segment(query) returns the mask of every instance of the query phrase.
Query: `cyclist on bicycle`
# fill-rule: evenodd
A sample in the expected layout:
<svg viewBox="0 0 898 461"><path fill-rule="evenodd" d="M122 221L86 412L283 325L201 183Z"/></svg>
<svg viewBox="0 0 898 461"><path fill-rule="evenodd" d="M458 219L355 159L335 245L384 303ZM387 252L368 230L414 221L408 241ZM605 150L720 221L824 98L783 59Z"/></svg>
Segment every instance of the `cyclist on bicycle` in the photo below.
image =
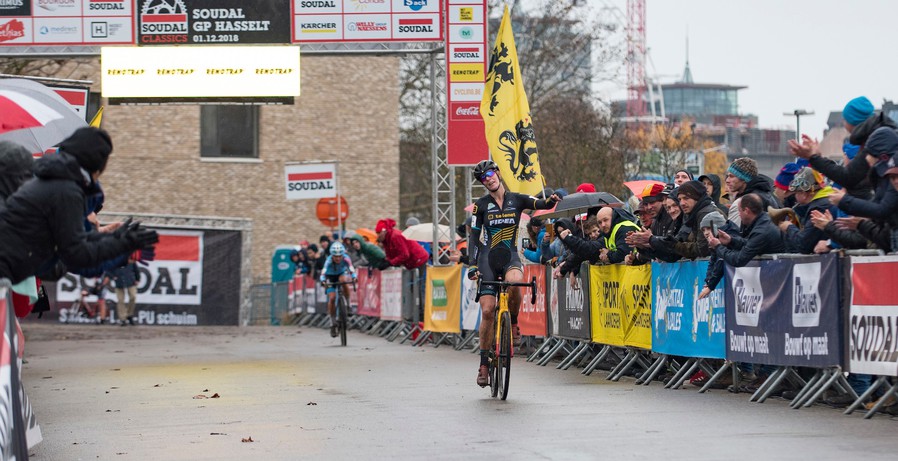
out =
<svg viewBox="0 0 898 461"><path fill-rule="evenodd" d="M323 269L320 276L320 282L325 285L328 298L328 313L331 319L331 325L330 334L332 338L338 336L335 307L336 286L329 286L324 283L332 283L356 281L357 275L350 258L346 255L344 245L339 242L334 242L329 247L329 251L330 257L326 259ZM342 285L341 288L346 299L349 299L349 285Z"/></svg>
<svg viewBox="0 0 898 461"><path fill-rule="evenodd" d="M517 242L518 225L522 212L527 209L550 209L561 199L556 193L544 200L523 194L508 192L501 181L498 166L491 160L483 160L474 167L473 176L483 184L489 193L476 201L472 213L471 229L468 246L470 266L467 275L470 280L497 281L500 276L504 281L518 283L523 280L523 266L518 255ZM482 314L479 333L480 343L480 363L476 383L482 387L489 385L489 349L493 343L496 316L497 290L494 286L482 284L479 293ZM520 331L516 321L522 296L516 286L508 289L509 307L515 346L520 344ZM494 252L496 257L490 257L490 252Z"/></svg>

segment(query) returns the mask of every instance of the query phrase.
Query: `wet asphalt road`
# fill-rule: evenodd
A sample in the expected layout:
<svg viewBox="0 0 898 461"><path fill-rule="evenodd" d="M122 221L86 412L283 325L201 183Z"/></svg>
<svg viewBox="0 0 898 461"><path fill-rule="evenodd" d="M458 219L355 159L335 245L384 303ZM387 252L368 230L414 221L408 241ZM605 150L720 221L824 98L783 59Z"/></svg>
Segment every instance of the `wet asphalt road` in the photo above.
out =
<svg viewBox="0 0 898 461"><path fill-rule="evenodd" d="M635 386L631 377L610 383L601 370L587 377L573 369L562 371L514 359L508 401L495 400L474 384L478 357L443 346L412 347L352 331L345 349L324 330L306 327L124 327L25 323L26 357L22 378L40 423L44 440L30 451L33 460L348 460L393 459L587 460L646 459L683 460L758 459L825 460L898 458L898 422L882 415L868 421L824 406L792 411L785 400L772 399L762 404L748 402L748 395L719 391L699 395L694 388L672 391L659 385Z"/></svg>

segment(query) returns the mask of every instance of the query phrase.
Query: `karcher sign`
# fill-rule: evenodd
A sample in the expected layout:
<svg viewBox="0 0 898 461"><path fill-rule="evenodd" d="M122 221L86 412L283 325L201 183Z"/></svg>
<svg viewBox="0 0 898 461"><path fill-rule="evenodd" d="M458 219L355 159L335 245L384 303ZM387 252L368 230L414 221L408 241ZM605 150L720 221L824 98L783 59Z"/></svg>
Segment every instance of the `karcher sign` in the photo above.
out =
<svg viewBox="0 0 898 461"><path fill-rule="evenodd" d="M101 51L102 95L106 98L175 98L220 97L295 97L300 95L300 51L298 46L218 46L184 47L155 46L151 47L103 47Z"/></svg>
<svg viewBox="0 0 898 461"><path fill-rule="evenodd" d="M300 165L285 165L286 199L291 200L336 197L337 192L336 164L304 164Z"/></svg>

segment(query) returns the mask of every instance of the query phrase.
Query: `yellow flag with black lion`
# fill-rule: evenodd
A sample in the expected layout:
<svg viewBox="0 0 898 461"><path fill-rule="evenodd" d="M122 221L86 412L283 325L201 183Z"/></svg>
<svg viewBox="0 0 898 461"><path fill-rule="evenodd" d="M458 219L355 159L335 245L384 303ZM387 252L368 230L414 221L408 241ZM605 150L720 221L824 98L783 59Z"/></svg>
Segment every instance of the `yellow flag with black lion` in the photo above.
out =
<svg viewBox="0 0 898 461"><path fill-rule="evenodd" d="M492 49L485 89L480 109L485 125L485 132L492 159L499 166L501 176L509 190L515 192L536 195L542 191L544 184L539 164L539 155L528 101L524 88L513 35L508 7L506 6L498 31L495 45Z"/></svg>

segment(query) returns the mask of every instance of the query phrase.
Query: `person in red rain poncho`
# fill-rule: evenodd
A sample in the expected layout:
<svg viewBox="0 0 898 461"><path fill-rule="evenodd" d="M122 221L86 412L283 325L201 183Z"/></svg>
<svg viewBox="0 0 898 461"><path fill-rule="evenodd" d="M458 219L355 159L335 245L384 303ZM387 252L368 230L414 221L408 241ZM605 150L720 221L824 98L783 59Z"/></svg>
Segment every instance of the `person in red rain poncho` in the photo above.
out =
<svg viewBox="0 0 898 461"><path fill-rule="evenodd" d="M394 228L397 223L393 220L388 218L377 221L375 230L378 236L378 240L383 246L387 262L392 266L403 266L407 269L414 269L425 265L429 257L427 251L419 244L404 237L400 231Z"/></svg>

